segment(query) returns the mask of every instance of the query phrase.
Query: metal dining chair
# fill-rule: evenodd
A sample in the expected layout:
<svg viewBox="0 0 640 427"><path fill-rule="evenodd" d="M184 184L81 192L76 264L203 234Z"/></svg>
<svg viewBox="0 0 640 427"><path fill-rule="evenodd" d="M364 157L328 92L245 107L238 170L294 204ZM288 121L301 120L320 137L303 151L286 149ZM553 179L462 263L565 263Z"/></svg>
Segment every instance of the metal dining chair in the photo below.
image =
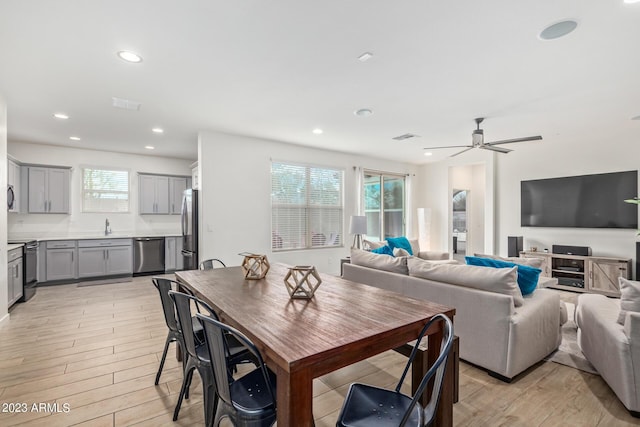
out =
<svg viewBox="0 0 640 427"><path fill-rule="evenodd" d="M431 319L421 331L400 379L394 391L358 383L351 384L336 424L337 427L377 427L400 426L424 427L431 425L435 417L436 410L441 394L446 363L453 341L453 325L449 318L439 313ZM429 369L421 381L415 393L412 397L402 394L400 390L409 369L417 352L420 342L429 328L437 321L442 322L443 336L440 347L440 353L436 361ZM433 391L428 404L423 408L418 401L423 394L430 380L434 378ZM205 324L205 339L207 339L207 325Z"/></svg>
<svg viewBox="0 0 640 427"><path fill-rule="evenodd" d="M216 268L223 268L227 266L219 259L215 258L212 259L209 259L205 260L200 263L199 268L201 270L210 270Z"/></svg>
<svg viewBox="0 0 640 427"><path fill-rule="evenodd" d="M185 348L184 338L176 317L176 311L174 302L168 293L174 289L178 290L178 282L166 278L154 277L151 281L158 291L160 295L165 321L169 331L166 339L163 353L155 380L155 385L159 384L160 377L165 363L170 342L176 342L184 354ZM198 342L203 344L204 340L202 327L198 319L193 319L192 324L192 328ZM183 358L183 369L187 359Z"/></svg>
<svg viewBox="0 0 640 427"><path fill-rule="evenodd" d="M183 399L188 399L190 387L194 370L198 371L202 381L203 389L205 420L208 426L215 412L217 398L215 390L216 384L213 378L213 373L208 351L204 341L200 344L196 339L195 334L184 333L193 329L193 320L191 308L193 302L198 310L197 316L200 316L202 311L206 311L209 317L217 319L217 315L209 305L194 296L179 292L171 291L169 293L174 302L179 321L178 325L183 332L184 350L183 359L185 359L183 381L181 389L174 412L173 421L177 420ZM236 364L243 363L254 363L254 358L248 349L236 340L225 337L225 356L230 368L227 377L231 376L230 372L234 369ZM201 323L198 317L196 322Z"/></svg>
<svg viewBox="0 0 640 427"><path fill-rule="evenodd" d="M276 376L266 366L258 349L247 337L237 330L211 317L197 313L197 317L203 325L206 343L212 363L216 385L216 393L218 397L218 404L215 417L209 426L218 426L223 418L229 418L235 427L254 427L271 426L275 423L277 414L276 399ZM235 379L228 377L229 363L225 350L227 343L226 336L232 336L245 346L251 353L257 361L257 368L239 378Z"/></svg>

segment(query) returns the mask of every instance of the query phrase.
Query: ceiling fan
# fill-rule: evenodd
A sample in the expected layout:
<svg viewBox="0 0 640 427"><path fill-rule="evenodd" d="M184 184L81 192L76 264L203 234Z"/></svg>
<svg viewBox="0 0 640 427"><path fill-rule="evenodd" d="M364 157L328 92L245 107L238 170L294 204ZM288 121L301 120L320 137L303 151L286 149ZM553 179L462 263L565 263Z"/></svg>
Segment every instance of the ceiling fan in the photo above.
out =
<svg viewBox="0 0 640 427"><path fill-rule="evenodd" d="M499 145L514 143L519 142L541 140L543 136L534 136L519 138L489 142L484 142L484 138L483 129L480 129L480 124L483 122L484 118L476 118L475 120L477 127L472 133L472 145L443 146L439 147L428 147L424 150L451 148L466 148L450 156L453 157L475 148L485 149L502 153L508 153L512 150L501 147Z"/></svg>

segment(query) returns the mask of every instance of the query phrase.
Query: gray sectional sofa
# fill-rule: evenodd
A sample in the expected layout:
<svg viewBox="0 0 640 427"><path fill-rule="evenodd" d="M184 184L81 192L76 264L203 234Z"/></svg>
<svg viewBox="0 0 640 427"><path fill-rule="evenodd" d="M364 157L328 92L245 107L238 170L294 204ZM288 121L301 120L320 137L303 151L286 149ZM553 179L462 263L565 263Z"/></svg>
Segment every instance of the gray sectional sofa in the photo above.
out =
<svg viewBox="0 0 640 427"><path fill-rule="evenodd" d="M483 267L449 264L456 261L427 261L414 257L402 257L396 258L385 255L375 255L364 251L352 250L351 264L345 264L343 275L345 279L397 292L415 298L425 299L456 308L454 323L455 334L460 337L460 358L488 370L490 374L507 381L538 362L558 348L561 340L561 326L566 320L566 311L562 312L559 295L548 289L539 288L530 295L523 297L516 283L517 268L498 269Z"/></svg>

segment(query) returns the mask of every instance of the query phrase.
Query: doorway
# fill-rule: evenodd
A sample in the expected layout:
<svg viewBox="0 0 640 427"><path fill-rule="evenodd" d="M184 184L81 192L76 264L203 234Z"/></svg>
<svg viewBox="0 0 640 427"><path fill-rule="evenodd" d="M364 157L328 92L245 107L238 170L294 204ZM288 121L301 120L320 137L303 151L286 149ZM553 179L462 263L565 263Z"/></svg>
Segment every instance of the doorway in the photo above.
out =
<svg viewBox="0 0 640 427"><path fill-rule="evenodd" d="M470 191L466 189L454 189L452 196L452 246L453 258L463 263L467 252L467 248L472 246L468 245L469 239L469 223L471 216L469 213L469 199Z"/></svg>

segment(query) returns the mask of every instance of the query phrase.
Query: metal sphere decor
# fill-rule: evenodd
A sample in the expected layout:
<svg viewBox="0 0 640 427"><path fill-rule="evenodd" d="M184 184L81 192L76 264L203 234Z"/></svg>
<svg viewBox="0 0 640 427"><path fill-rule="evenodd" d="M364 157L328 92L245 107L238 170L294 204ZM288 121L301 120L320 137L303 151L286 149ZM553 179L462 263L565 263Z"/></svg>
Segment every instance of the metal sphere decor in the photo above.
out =
<svg viewBox="0 0 640 427"><path fill-rule="evenodd" d="M245 279L254 280L258 280L263 279L266 275L270 267L270 265L266 256L267 255L261 255L244 252L239 254L240 255L244 256L244 258L241 266L245 275Z"/></svg>
<svg viewBox="0 0 640 427"><path fill-rule="evenodd" d="M284 281L291 299L311 299L322 281L314 266L296 266L290 268L284 278Z"/></svg>

